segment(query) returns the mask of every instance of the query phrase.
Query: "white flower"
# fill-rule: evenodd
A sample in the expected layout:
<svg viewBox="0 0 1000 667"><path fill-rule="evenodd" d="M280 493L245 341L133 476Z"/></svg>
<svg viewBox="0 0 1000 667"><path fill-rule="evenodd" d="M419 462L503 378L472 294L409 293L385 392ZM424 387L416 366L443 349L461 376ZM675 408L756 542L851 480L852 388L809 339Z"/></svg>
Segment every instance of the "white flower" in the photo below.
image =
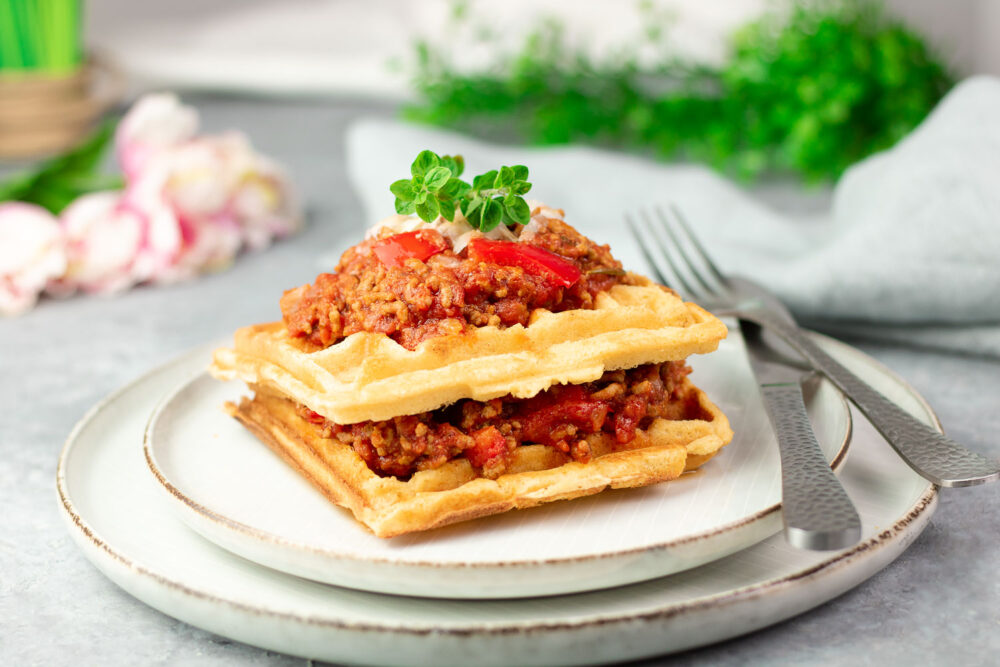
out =
<svg viewBox="0 0 1000 667"><path fill-rule="evenodd" d="M194 108L181 104L176 95L165 93L145 95L137 101L119 123L116 133L116 152L126 178L131 178L140 172L149 160L166 150L184 144L196 135L199 123L198 113Z"/></svg>
<svg viewBox="0 0 1000 667"><path fill-rule="evenodd" d="M33 204L13 202L0 204L0 315L17 315L31 308L48 281L62 274L66 266L66 260L61 232L56 218L46 210Z"/></svg>

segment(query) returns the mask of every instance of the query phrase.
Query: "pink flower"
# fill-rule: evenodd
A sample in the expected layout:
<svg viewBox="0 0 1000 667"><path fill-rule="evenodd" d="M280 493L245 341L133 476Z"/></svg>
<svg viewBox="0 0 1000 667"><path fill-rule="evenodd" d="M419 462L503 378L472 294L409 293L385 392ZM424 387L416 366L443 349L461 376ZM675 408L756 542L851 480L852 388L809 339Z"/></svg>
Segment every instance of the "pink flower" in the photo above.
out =
<svg viewBox="0 0 1000 667"><path fill-rule="evenodd" d="M199 123L197 111L191 107L182 105L176 95L165 93L146 95L137 101L119 123L115 138L117 156L127 179L131 179L140 172L149 161L162 152L187 142L196 135Z"/></svg>
<svg viewBox="0 0 1000 667"><path fill-rule="evenodd" d="M220 135L199 137L160 153L146 165L131 188L155 192L174 213L180 226L183 244L175 263L152 276L153 281L168 282L190 278L203 271L221 270L231 264L240 249L245 246L255 249L266 247L273 237L286 235L298 228L300 218L299 207L287 179L278 166L256 153L245 136L240 133L231 132Z"/></svg>
<svg viewBox="0 0 1000 667"><path fill-rule="evenodd" d="M99 192L82 196L65 209L60 217L66 240L68 266L64 276L50 284L49 291L58 295L68 294L79 289L89 293L114 293L151 278L162 268L171 264L179 251L181 240L178 223L171 210L154 196L144 199L135 193Z"/></svg>
<svg viewBox="0 0 1000 667"><path fill-rule="evenodd" d="M66 267L66 258L59 226L54 216L41 207L31 204L14 202L0 204L0 315L17 315L31 308L49 280L60 275Z"/></svg>
<svg viewBox="0 0 1000 667"><path fill-rule="evenodd" d="M194 139L160 154L146 165L129 189L139 202L145 202L147 207L154 201L169 210L175 218L181 234L181 245L173 263L158 268L148 277L155 282L173 282L190 278L203 271L223 269L231 263L242 246L242 236L238 221L233 217L229 204L237 178L227 155L226 141L214 136Z"/></svg>

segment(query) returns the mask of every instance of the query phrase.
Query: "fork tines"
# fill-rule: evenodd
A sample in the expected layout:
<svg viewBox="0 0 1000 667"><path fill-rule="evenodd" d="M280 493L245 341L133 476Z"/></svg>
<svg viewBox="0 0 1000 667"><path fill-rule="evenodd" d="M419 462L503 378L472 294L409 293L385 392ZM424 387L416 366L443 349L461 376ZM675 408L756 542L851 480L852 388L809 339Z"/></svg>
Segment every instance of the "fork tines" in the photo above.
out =
<svg viewBox="0 0 1000 667"><path fill-rule="evenodd" d="M626 221L638 243L642 254L653 269L657 279L681 293L685 298L697 300L713 296L725 291L727 280L711 259L677 207L671 204L668 212L657 206L650 211L642 208L635 217L626 213Z"/></svg>

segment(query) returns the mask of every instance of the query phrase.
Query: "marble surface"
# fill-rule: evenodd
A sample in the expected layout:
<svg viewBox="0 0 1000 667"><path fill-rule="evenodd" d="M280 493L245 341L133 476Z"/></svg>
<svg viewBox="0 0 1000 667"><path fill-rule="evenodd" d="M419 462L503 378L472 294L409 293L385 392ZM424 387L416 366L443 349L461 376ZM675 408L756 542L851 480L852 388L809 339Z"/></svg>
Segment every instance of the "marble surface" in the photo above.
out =
<svg viewBox="0 0 1000 667"><path fill-rule="evenodd" d="M194 99L210 130L241 127L263 151L289 164L310 206L308 226L301 234L264 253L245 255L232 270L183 285L138 289L118 297L47 301L23 318L0 320L0 561L0 665L142 664L147 665L291 665L305 662L211 635L157 612L120 590L86 561L67 534L57 510L54 489L56 460L66 435L84 412L104 395L194 345L224 337L241 324L275 317L281 288L311 280L319 268L317 256L345 243L361 229L360 209L345 179L342 134L350 120L364 114L389 114L387 107L359 101L272 101L198 97ZM802 616L739 639L642 664L784 665L995 664L1000 647L1000 484L966 489L943 489L939 507L928 528L898 561L854 590ZM993 457L1000 457L1000 362L850 341L897 372L928 399L951 436ZM779 208L805 211L825 204L823 191L802 194L781 184L758 187L755 194Z"/></svg>

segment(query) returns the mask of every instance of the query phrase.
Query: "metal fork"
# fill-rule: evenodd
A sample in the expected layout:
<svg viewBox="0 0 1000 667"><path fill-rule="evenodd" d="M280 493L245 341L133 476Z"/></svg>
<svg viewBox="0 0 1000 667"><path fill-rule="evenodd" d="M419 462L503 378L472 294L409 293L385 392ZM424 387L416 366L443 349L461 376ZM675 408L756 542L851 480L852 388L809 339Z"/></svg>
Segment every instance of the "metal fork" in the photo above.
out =
<svg viewBox="0 0 1000 667"><path fill-rule="evenodd" d="M659 280L718 315L731 316L754 323L777 335L798 352L815 369L827 376L859 409L912 469L935 484L947 487L969 486L997 480L1000 476L1000 465L968 449L916 419L839 363L798 326L788 309L764 288L744 278L725 275L718 269L677 208L671 205L669 215L660 208L642 212L635 218L626 215L626 221L638 242L644 256L654 270Z"/></svg>

